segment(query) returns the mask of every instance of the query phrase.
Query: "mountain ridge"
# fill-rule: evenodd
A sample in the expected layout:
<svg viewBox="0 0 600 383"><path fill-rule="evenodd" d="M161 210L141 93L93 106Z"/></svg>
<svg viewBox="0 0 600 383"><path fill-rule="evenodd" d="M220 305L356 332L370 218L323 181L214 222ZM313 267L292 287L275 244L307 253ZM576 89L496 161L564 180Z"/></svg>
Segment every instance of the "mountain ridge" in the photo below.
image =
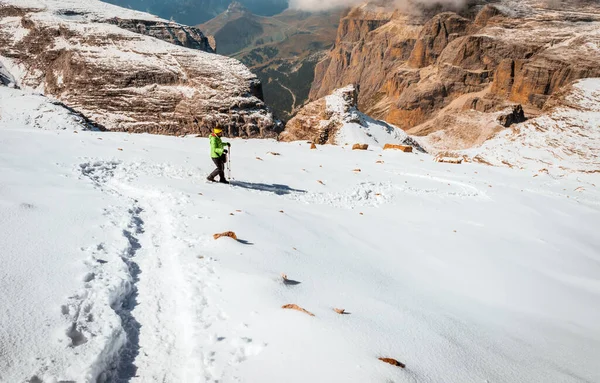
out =
<svg viewBox="0 0 600 383"><path fill-rule="evenodd" d="M43 0L13 1L2 2L0 12L3 22L0 26L0 53L2 63L17 79L18 85L38 90L81 112L91 119L111 130L179 135L184 134L206 134L217 124L223 125L230 136L273 137L277 134L277 123L262 100L262 86L258 78L237 60L214 54L205 36L197 28L183 26L148 14L127 10L97 1L91 1L84 4L74 0L63 1Z"/></svg>

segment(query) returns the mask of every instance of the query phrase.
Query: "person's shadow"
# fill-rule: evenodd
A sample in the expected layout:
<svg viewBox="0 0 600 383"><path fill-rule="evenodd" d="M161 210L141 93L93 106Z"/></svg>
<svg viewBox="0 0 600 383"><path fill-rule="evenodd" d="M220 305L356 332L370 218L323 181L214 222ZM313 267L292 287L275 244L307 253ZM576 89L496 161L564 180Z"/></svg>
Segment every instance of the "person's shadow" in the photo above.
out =
<svg viewBox="0 0 600 383"><path fill-rule="evenodd" d="M234 186L254 190L269 192L273 193L277 195L285 195L295 193L306 193L305 190L294 189L286 185L276 184L250 183L252 182L234 181L236 180L230 182Z"/></svg>

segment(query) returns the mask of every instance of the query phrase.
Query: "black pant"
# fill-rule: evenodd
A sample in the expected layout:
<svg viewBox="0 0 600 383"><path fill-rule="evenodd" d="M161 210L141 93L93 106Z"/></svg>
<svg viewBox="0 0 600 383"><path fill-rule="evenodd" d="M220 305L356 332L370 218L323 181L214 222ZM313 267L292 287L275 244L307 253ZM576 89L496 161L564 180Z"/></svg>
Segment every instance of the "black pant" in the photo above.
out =
<svg viewBox="0 0 600 383"><path fill-rule="evenodd" d="M226 180L224 171L225 165L227 161L227 157L226 154L222 154L220 157L216 158L212 158L213 161L217 167L209 176L208 178L210 179L214 179L218 174L221 182Z"/></svg>

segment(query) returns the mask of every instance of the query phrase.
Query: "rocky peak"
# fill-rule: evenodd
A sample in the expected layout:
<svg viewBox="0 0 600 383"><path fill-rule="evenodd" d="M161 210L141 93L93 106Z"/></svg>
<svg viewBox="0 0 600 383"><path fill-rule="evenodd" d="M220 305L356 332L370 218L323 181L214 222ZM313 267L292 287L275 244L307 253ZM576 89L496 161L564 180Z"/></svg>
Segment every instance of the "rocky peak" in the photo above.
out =
<svg viewBox="0 0 600 383"><path fill-rule="evenodd" d="M412 146L421 152L423 150L417 142L399 129L384 122L375 120L360 112L357 107L359 89L353 84L336 90L332 94L304 106L286 125L286 130L279 136L282 141L308 140L314 143L341 145L354 141L363 144L382 146L389 143Z"/></svg>

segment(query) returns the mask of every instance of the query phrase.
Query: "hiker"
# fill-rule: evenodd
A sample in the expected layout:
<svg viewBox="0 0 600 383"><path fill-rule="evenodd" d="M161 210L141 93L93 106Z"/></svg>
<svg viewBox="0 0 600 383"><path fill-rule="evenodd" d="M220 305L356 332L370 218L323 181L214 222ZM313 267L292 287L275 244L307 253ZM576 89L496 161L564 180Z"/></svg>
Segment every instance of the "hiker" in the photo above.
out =
<svg viewBox="0 0 600 383"><path fill-rule="evenodd" d="M231 147L230 143L224 142L221 139L222 129L218 127L213 129L213 133L209 136L210 140L211 156L213 161L217 167L206 179L211 182L216 182L215 178L218 174L220 179L219 182L222 183L229 184L229 181L226 180L224 171L225 165L227 161L227 155L228 151L224 146Z"/></svg>

